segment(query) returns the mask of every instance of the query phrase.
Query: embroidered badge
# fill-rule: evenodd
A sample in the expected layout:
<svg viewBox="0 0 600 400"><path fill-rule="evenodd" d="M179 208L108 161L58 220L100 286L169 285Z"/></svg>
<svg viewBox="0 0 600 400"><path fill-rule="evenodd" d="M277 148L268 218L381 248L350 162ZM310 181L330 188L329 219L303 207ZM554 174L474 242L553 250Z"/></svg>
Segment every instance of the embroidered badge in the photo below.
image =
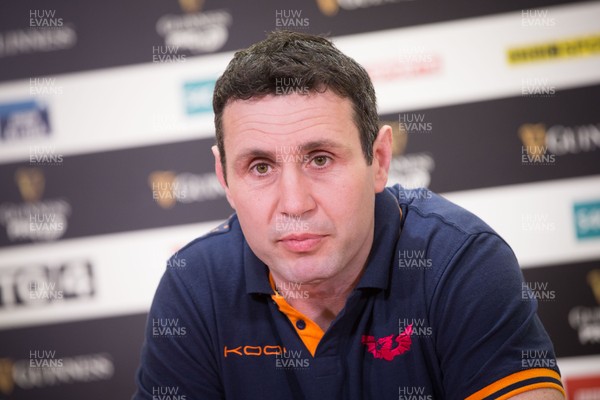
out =
<svg viewBox="0 0 600 400"><path fill-rule="evenodd" d="M406 327L406 329L399 335L397 335L395 339L393 333L392 335L377 339L373 336L363 335L361 339L361 343L367 346L367 351L371 353L376 359L383 359L387 361L391 361L396 357L410 350L412 342L411 338L412 330L412 323ZM393 342L398 344L393 348Z"/></svg>

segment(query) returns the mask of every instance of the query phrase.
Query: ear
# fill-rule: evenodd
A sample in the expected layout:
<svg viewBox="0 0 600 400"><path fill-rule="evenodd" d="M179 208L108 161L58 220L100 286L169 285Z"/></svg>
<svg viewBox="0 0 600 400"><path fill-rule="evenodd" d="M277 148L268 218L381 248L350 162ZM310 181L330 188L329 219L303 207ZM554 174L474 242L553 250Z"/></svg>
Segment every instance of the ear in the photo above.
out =
<svg viewBox="0 0 600 400"><path fill-rule="evenodd" d="M392 155L392 128L388 125L384 125L380 128L373 146L373 162L372 164L374 176L374 183L375 193L383 192L387 183L388 176Z"/></svg>
<svg viewBox="0 0 600 400"><path fill-rule="evenodd" d="M211 149L215 159L215 172L218 180L225 191L227 199L231 207L235 210L235 204L233 200L227 183L225 179L224 172L222 166L220 153L218 147L214 144Z"/></svg>

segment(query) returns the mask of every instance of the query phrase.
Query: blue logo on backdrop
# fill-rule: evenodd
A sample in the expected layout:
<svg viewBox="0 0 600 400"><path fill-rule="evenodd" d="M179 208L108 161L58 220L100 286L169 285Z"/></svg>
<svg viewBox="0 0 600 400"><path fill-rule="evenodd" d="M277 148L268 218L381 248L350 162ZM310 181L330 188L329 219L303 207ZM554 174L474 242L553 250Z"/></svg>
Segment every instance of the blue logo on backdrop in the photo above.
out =
<svg viewBox="0 0 600 400"><path fill-rule="evenodd" d="M586 239L596 237L600 237L600 201L593 201L595 202L578 203L574 204L574 216L577 239Z"/></svg>
<svg viewBox="0 0 600 400"><path fill-rule="evenodd" d="M184 101L187 115L203 114L212 112L212 97L216 80L212 79L211 80L193 81L184 83Z"/></svg>
<svg viewBox="0 0 600 400"><path fill-rule="evenodd" d="M34 100L29 100L20 102L0 104L0 139L8 141L11 140L37 139L49 136L51 132L48 113L48 107Z"/></svg>

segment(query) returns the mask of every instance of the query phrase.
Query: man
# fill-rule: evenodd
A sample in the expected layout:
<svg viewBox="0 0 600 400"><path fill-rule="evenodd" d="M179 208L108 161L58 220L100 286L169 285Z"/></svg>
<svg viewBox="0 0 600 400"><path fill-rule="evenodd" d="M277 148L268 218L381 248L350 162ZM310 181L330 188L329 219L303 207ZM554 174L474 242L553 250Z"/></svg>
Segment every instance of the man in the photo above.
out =
<svg viewBox="0 0 600 400"><path fill-rule="evenodd" d="M378 128L375 92L365 70L323 38L299 33L279 32L237 54L217 82L213 99L217 140L214 152L216 173L236 213L220 227L184 247L173 257L185 260L186 268L168 268L157 290L150 313L135 399L166 398L164 394L186 399L492 399L563 399L563 391L551 343L536 314L536 302L523 294L522 275L511 249L494 231L473 215L424 189L385 188L391 157L391 127ZM545 353L544 367L531 356ZM176 326L179 331L165 331L164 325Z"/></svg>

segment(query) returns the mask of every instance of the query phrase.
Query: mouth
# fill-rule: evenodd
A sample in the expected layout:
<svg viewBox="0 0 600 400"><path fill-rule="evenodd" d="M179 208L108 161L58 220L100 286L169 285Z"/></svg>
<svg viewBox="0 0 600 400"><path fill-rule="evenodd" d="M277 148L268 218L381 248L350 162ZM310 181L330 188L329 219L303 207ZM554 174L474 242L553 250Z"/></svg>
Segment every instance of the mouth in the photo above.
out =
<svg viewBox="0 0 600 400"><path fill-rule="evenodd" d="M309 252L315 250L323 240L327 236L325 235L312 234L306 233L300 234L289 234L285 236L278 240L286 250L293 252L300 253Z"/></svg>

